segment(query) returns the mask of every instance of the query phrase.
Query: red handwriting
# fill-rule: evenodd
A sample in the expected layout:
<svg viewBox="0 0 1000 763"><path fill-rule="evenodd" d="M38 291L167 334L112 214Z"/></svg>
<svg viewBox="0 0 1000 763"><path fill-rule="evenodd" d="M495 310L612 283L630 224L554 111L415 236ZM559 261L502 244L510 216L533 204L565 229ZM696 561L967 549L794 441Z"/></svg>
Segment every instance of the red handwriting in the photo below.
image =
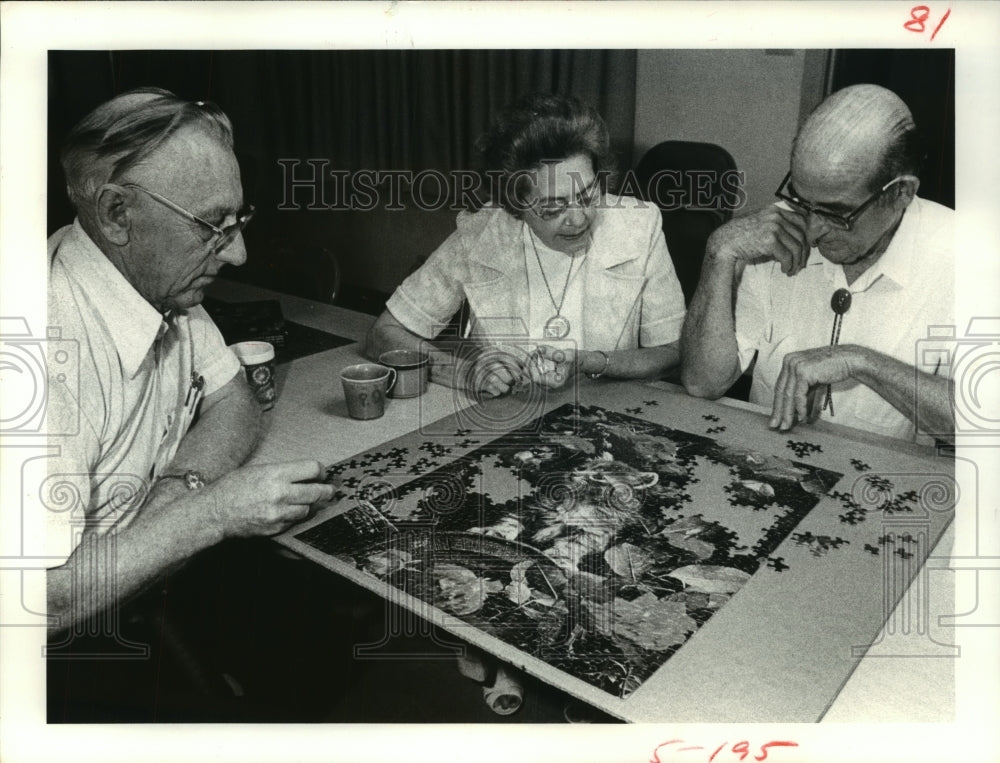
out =
<svg viewBox="0 0 1000 763"><path fill-rule="evenodd" d="M719 758L719 763L735 758L741 761L745 760L751 753L750 741L742 741L731 743L727 741L720 745L705 759L706 763L713 763L725 748L729 748L723 756ZM654 750L650 763L667 763L660 756L661 749L666 752L684 753L708 749L702 745L688 744L684 739L673 739L660 743ZM752 757L753 761L765 761L768 757L768 749L775 747L798 747L798 742L783 740L773 740L759 745L757 754Z"/></svg>
<svg viewBox="0 0 1000 763"><path fill-rule="evenodd" d="M930 18L930 8L925 5L918 5L910 9L910 19L903 24L903 27L910 32L920 33L924 33L926 29L926 25ZM942 27L950 15L951 9L948 8L935 28L929 40L933 41L935 37Z"/></svg>

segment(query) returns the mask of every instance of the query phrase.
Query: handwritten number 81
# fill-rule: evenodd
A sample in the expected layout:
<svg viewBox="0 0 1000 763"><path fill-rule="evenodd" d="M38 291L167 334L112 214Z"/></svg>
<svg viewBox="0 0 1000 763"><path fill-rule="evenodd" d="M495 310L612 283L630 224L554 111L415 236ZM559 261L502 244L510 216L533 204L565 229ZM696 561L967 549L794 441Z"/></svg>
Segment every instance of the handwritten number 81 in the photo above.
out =
<svg viewBox="0 0 1000 763"><path fill-rule="evenodd" d="M925 30L925 26L930 16L930 7L923 5L919 5L912 8L910 12L910 20L906 21L903 26L909 31L922 34ZM931 42L947 20L951 12L949 7L944 14L931 35Z"/></svg>

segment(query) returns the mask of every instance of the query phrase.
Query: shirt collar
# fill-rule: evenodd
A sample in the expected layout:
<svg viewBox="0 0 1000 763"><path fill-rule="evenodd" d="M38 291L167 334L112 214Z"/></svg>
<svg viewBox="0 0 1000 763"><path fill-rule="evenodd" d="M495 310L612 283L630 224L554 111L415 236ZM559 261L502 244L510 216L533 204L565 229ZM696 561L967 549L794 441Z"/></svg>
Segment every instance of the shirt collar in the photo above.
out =
<svg viewBox="0 0 1000 763"><path fill-rule="evenodd" d="M530 247L528 226L524 221L498 211L482 231L477 246L472 248L472 257L483 266L503 272L510 272L523 261L523 246ZM622 204L620 198L606 193L606 203L599 206L591 230L592 239L587 254L592 268L610 269L624 262L637 259L644 250L638 247L621 245L620 241L610 246L604 239L613 233L605 223L606 208L614 208ZM545 246L535 237L536 246L540 248ZM554 252L559 250L544 247Z"/></svg>
<svg viewBox="0 0 1000 763"><path fill-rule="evenodd" d="M911 254L916 244L916 234L919 229L922 204L920 198L914 197L904 212L901 222L888 247L875 265L883 276L890 279L904 289L911 284L914 273L915 259Z"/></svg>
<svg viewBox="0 0 1000 763"><path fill-rule="evenodd" d="M904 290L910 283L913 276L914 258L910 255L913 249L921 211L919 198L915 197L904 211L902 219L886 250L878 260L849 287L852 292L863 292L878 280L885 278ZM812 248L806 266L822 265L828 281L836 287L847 287L842 266L831 263L823 257L817 248Z"/></svg>
<svg viewBox="0 0 1000 763"><path fill-rule="evenodd" d="M130 377L135 375L153 344L166 329L165 317L149 304L100 250L76 220L62 239L53 256L59 256L63 267L79 284L107 328L126 373Z"/></svg>

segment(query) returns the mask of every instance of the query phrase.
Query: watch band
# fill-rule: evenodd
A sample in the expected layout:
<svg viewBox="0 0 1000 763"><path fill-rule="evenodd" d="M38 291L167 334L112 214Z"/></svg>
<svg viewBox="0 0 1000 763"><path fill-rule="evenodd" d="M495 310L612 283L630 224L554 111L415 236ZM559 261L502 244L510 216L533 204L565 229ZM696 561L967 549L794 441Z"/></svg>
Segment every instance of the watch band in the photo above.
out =
<svg viewBox="0 0 1000 763"><path fill-rule="evenodd" d="M181 474L166 474L160 475L159 479L178 479L183 481L188 490L193 490L203 488L206 484L203 476L201 472L196 470L188 470Z"/></svg>

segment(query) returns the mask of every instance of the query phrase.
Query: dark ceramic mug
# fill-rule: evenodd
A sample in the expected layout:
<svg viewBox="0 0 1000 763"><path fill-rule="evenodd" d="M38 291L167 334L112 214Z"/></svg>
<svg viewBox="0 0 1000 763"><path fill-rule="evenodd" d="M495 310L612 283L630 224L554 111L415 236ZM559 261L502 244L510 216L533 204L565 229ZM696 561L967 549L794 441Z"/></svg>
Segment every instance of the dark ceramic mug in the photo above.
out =
<svg viewBox="0 0 1000 763"><path fill-rule="evenodd" d="M384 414L385 396L393 387L396 381L396 370L372 363L361 363L344 368L340 374L349 415L354 419L365 420L380 418Z"/></svg>
<svg viewBox="0 0 1000 763"><path fill-rule="evenodd" d="M396 371L396 382L389 392L389 397L396 399L403 398L411 398L421 395L426 391L428 383L429 359L427 354L415 350L403 349L398 349L382 353L379 357L379 363Z"/></svg>

